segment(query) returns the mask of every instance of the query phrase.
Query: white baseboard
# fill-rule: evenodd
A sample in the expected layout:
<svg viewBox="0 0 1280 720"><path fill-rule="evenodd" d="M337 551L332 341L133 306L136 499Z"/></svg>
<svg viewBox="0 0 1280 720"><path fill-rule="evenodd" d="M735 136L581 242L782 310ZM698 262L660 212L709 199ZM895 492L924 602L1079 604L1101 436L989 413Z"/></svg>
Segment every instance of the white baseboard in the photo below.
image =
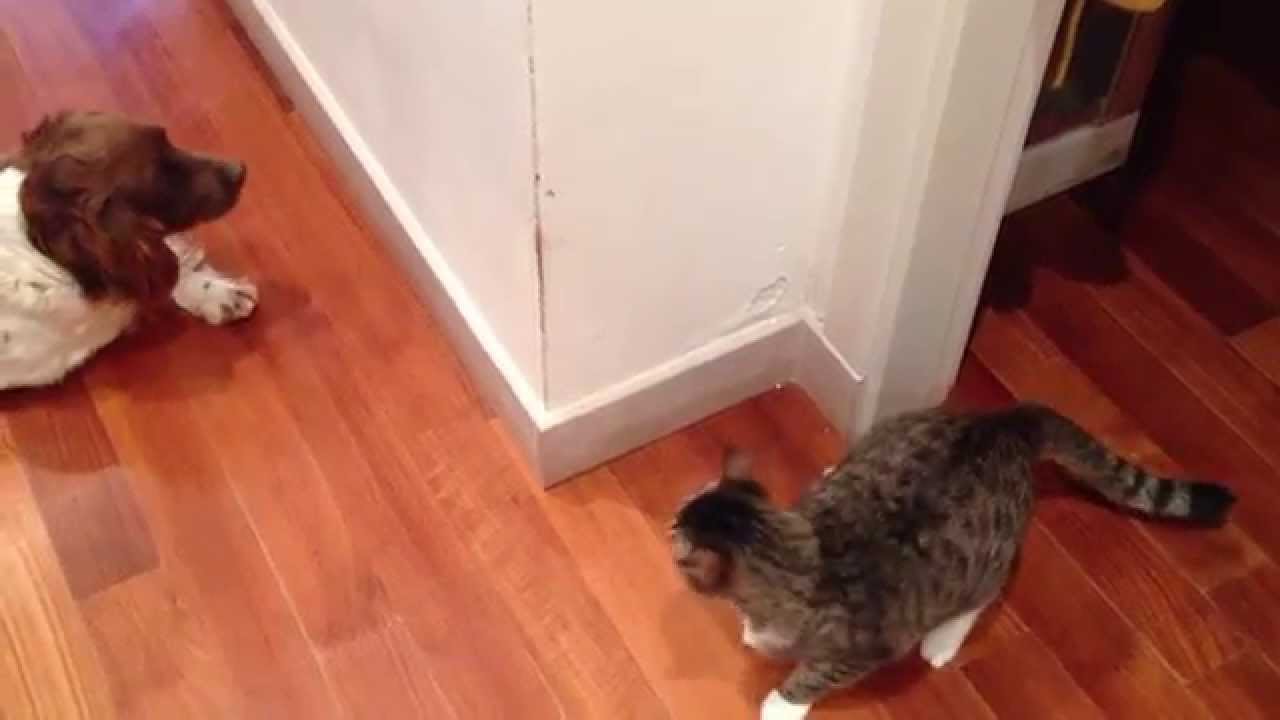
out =
<svg viewBox="0 0 1280 720"><path fill-rule="evenodd" d="M463 288L280 18L260 0L228 0L229 5L335 163L367 216L396 253L426 303L432 308L487 403L505 423L539 479L548 487L747 398L784 383L797 383L811 395L840 432L849 434L861 377L844 363L823 336L819 325L807 311L797 311L761 321L566 407L548 411L525 382Z"/></svg>
<svg viewBox="0 0 1280 720"><path fill-rule="evenodd" d="M848 436L861 378L840 359L807 311L798 311L767 319L703 346L686 355L591 396L575 405L550 413L539 437L538 468L547 484L565 479L743 400L783 384L796 383L812 396L838 431Z"/></svg>
<svg viewBox="0 0 1280 720"><path fill-rule="evenodd" d="M1025 149L1020 160L1006 209L1006 213L1014 212L1121 166L1127 158L1137 124L1138 114L1134 113L1100 126L1085 126Z"/></svg>
<svg viewBox="0 0 1280 720"><path fill-rule="evenodd" d="M861 374L846 363L839 353L831 344L816 319L809 312L803 318L803 330L800 334L792 374L792 381L805 390L818 406L835 429L848 440L855 434L857 418L855 411L863 389Z"/></svg>

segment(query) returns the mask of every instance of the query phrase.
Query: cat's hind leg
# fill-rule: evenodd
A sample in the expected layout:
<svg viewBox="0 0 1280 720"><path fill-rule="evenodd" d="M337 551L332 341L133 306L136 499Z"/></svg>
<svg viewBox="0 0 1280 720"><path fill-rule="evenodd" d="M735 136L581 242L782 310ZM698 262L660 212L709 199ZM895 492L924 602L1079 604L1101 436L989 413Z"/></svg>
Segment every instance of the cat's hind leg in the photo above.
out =
<svg viewBox="0 0 1280 720"><path fill-rule="evenodd" d="M925 635L920 644L920 655L935 668L941 668L953 660L981 613L985 608L985 604L972 610L948 619Z"/></svg>

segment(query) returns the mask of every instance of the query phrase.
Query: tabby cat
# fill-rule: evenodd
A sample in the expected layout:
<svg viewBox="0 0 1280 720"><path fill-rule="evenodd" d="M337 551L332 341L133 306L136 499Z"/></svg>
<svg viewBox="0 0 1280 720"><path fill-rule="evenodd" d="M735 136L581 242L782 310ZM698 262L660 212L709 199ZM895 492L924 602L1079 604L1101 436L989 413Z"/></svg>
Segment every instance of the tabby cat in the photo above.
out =
<svg viewBox="0 0 1280 720"><path fill-rule="evenodd" d="M672 530L673 555L678 568L694 591L730 600L743 618L743 643L768 655L794 660L798 665L762 705L763 720L802 719L818 699L907 654L918 642L923 658L940 668L955 655L978 616L1002 591L1023 538L1033 505L1032 463L1043 458L1056 462L1083 484L1111 503L1150 516L1219 525L1236 498L1225 486L1156 477L1115 455L1070 420L1042 405L1022 405L986 414L954 414L940 409L911 413L881 423L792 510L775 507L752 476L747 456L733 450L727 454L722 477L679 509Z"/></svg>

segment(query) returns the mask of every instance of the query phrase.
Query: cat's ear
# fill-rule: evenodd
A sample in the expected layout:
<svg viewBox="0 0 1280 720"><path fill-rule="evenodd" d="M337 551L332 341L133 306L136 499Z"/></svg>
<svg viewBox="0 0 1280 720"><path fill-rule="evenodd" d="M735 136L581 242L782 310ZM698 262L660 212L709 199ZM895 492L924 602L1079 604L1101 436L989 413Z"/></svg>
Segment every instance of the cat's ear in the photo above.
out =
<svg viewBox="0 0 1280 720"><path fill-rule="evenodd" d="M728 559L722 554L708 548L699 547L693 549L677 561L678 568L692 589L701 593L715 593L723 589L728 579Z"/></svg>
<svg viewBox="0 0 1280 720"><path fill-rule="evenodd" d="M752 459L749 453L740 449L731 447L726 449L723 460L722 476L726 479L733 480L750 480L752 476Z"/></svg>

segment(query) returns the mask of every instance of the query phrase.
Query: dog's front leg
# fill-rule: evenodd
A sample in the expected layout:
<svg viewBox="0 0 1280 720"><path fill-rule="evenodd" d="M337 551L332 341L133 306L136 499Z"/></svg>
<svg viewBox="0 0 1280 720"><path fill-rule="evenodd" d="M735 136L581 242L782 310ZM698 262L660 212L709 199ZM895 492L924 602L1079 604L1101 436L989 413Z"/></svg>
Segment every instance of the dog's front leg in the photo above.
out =
<svg viewBox="0 0 1280 720"><path fill-rule="evenodd" d="M167 237L166 242L179 260L180 266L179 278L172 292L173 301L181 308L213 325L218 325L247 317L254 312L258 299L258 290L254 284L245 279L230 278L214 268L206 261L203 250L183 235Z"/></svg>

